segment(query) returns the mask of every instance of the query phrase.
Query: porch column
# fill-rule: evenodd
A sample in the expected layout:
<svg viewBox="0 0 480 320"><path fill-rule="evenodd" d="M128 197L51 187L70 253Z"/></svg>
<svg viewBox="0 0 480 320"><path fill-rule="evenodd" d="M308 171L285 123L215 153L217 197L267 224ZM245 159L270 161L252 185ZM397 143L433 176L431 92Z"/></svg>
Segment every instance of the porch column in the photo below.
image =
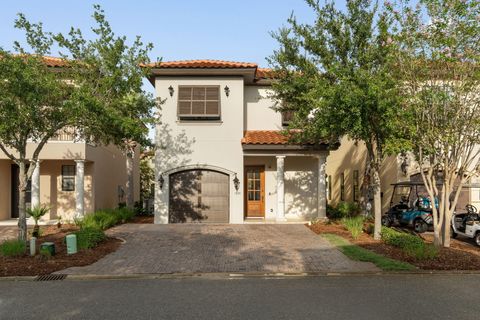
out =
<svg viewBox="0 0 480 320"><path fill-rule="evenodd" d="M76 164L76 172L75 185L76 207L75 215L77 218L85 216L84 215L84 169L85 161L83 160L75 160Z"/></svg>
<svg viewBox="0 0 480 320"><path fill-rule="evenodd" d="M326 219L326 185L326 170L325 172L326 164L326 160L327 154L320 154L318 157L318 188L317 186L318 193L317 197L318 201L318 211L317 218L322 219Z"/></svg>
<svg viewBox="0 0 480 320"><path fill-rule="evenodd" d="M284 178L284 164L285 156L276 156L277 162L277 206L276 221L279 222L286 221L285 214L285 201Z"/></svg>
<svg viewBox="0 0 480 320"><path fill-rule="evenodd" d="M32 209L39 206L40 204L40 162L38 159L35 163L35 167L33 173L32 172L31 185L31 207Z"/></svg>

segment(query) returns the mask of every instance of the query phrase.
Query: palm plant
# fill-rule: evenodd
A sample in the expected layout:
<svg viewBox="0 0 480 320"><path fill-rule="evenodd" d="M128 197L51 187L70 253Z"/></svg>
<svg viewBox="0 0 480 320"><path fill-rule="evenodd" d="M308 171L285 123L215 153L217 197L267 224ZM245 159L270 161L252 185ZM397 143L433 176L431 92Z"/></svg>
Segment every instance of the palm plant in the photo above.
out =
<svg viewBox="0 0 480 320"><path fill-rule="evenodd" d="M35 222L35 225L32 234L33 237L38 237L39 235L39 227L38 223L39 219L45 215L50 209L49 207L45 206L36 206L33 208L28 208L27 210L27 214L33 218Z"/></svg>

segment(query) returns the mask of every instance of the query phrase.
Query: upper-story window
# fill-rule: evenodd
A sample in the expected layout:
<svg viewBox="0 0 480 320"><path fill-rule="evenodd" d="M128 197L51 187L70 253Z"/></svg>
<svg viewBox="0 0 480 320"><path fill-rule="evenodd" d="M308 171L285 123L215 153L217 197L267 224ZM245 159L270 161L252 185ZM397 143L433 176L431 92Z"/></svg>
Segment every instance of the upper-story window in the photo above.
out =
<svg viewBox="0 0 480 320"><path fill-rule="evenodd" d="M282 114L282 126L288 126L291 122L293 120L294 112L295 111L284 111L280 114Z"/></svg>
<svg viewBox="0 0 480 320"><path fill-rule="evenodd" d="M179 119L190 120L216 120L220 119L220 86L179 86L178 99L178 115Z"/></svg>

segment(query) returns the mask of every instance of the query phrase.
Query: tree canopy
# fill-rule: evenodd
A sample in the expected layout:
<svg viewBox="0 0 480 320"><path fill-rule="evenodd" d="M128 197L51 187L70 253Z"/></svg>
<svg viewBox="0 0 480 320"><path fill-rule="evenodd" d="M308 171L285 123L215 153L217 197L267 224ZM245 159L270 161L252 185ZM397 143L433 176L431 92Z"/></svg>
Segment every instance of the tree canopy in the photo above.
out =
<svg viewBox="0 0 480 320"><path fill-rule="evenodd" d="M100 6L95 5L93 16L96 25L92 28L94 36L88 39L84 37L82 31L72 27L67 35L43 31L43 23L31 23L23 14L19 14L14 26L25 32L27 48L22 47L18 42L14 42L14 53L0 49L0 78L5 80L0 82L0 149L11 159L20 166L19 238L26 240L25 194L27 182L31 177L38 157L46 142L61 130L67 127L74 127L76 137L85 141L106 144L112 143L127 150L133 145L132 141L147 143L148 125L155 121L157 101L151 94L145 92L142 87L144 78L150 70L139 66L148 64L149 60L148 54L152 48L152 44L143 44L139 36L130 44L125 37L115 35ZM47 63L53 59L45 56L51 54L54 45L59 48L60 59L55 59L55 64ZM34 154L27 154L27 146L28 142L35 142Z"/></svg>
<svg viewBox="0 0 480 320"><path fill-rule="evenodd" d="M329 1L324 5L320 5L318 1L306 0L317 16L312 24L300 24L293 15L288 21L288 26L273 34L280 44L280 49L275 51L270 60L280 80L274 83L275 97L281 103L276 107L280 111L294 111L294 119L290 128L302 128L301 135L296 135L300 140L317 141L327 138L333 142L344 136L364 142L368 152L368 169L366 176L374 193L374 198L376 225L375 236L379 239L381 211L379 170L390 144L398 143L396 122L399 104L397 92L397 80L392 73L392 52L390 32L391 19L377 4L367 0L349 0L345 12L336 8L334 1Z"/></svg>

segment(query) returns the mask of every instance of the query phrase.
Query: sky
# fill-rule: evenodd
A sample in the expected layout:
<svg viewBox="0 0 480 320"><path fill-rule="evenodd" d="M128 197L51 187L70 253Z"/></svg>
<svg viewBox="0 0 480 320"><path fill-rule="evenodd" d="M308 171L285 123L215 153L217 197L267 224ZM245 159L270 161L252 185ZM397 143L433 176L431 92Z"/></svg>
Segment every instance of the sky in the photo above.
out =
<svg viewBox="0 0 480 320"><path fill-rule="evenodd" d="M0 12L0 46L6 49L11 49L14 40L24 40L23 33L13 27L17 13L23 12L31 22L43 22L45 31L67 32L71 26L79 27L82 31L87 32L93 24L92 18L93 4L98 3L104 9L113 29L117 35L126 35L128 39L132 39L139 34L144 41L154 43L154 49L151 55L152 61L161 58L165 61L191 59L216 59L255 62L264 67L268 66L265 57L271 55L277 43L269 34L285 24L292 11L303 21L311 21L313 17L312 11L303 0L130 0L108 0L104 1L76 0L3 0Z"/></svg>
<svg viewBox="0 0 480 320"><path fill-rule="evenodd" d="M18 13L24 13L30 22L42 22L45 31L67 33L71 26L80 28L87 38L93 25L93 4L100 4L105 11L106 16L116 35L124 35L132 41L138 34L145 43L151 42L155 46L149 57L155 62L159 57L164 61L192 59L215 59L258 63L259 67L269 67L265 57L270 56L278 45L269 33L282 27L293 12L300 22L313 22L314 15L304 0L145 0L24 0L2 0L1 4L0 17L0 47L11 51L14 40L24 44L24 33L14 28L14 21ZM153 88L146 83L145 89L153 93ZM344 0L338 3L340 8L344 8Z"/></svg>

